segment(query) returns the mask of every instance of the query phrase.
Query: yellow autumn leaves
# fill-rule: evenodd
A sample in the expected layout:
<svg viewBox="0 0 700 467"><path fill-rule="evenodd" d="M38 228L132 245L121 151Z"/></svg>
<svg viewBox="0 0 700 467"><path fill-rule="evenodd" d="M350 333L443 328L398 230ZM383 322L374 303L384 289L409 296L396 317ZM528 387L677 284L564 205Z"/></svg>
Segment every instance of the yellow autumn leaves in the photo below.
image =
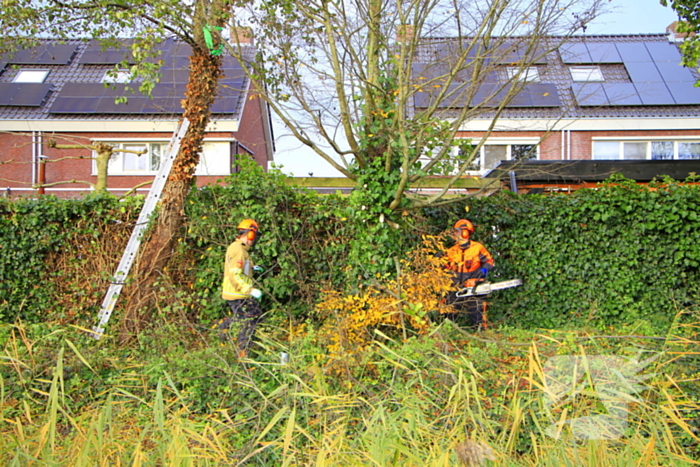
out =
<svg viewBox="0 0 700 467"><path fill-rule="evenodd" d="M448 311L448 306L442 303L444 297L452 287L451 275L444 267L444 259L435 255L442 249L439 237L424 236L421 245L408 255L407 259L398 262L398 272L395 278L378 277L368 286L355 293L345 294L336 290L324 290L322 301L316 306L316 312L323 318L325 323L322 332L326 338L327 346L331 359L346 360L355 358L364 350L372 345L374 330L380 329L384 332L406 337L408 333L424 334L430 330L429 312L443 313Z"/></svg>

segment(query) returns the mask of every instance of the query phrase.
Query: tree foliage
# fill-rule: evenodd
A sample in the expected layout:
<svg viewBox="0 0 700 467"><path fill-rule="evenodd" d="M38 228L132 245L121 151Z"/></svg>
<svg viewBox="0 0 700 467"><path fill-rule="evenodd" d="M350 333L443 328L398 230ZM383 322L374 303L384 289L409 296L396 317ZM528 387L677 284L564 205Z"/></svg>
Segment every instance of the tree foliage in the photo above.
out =
<svg viewBox="0 0 700 467"><path fill-rule="evenodd" d="M183 102L183 117L191 121L177 156L174 160L171 174L164 188L157 220L150 236L142 247L143 254L135 269L139 284L128 293L129 312L123 322L124 338L129 338L139 331L150 318L155 294L154 285L166 266L174 246L174 239L182 227L183 203L193 180L210 114L210 107L214 100L221 69L220 57L212 50L220 46L220 37L211 38L210 31L223 27L231 16L232 1L228 0L206 0L191 2L137 0L131 1L77 0L66 2L59 0L36 2L24 0L9 0L0 14L4 35L0 40L0 51L11 51L36 44L40 38L81 38L98 40L104 48L125 42L131 43L131 56L115 67L115 71L126 68L130 70L134 81L142 92L149 93L159 78L158 44L168 37L176 37L191 46L190 76Z"/></svg>
<svg viewBox="0 0 700 467"><path fill-rule="evenodd" d="M424 176L449 173L453 181L466 172L507 105L524 85L528 67L532 66L600 12L602 3L594 0L502 0L491 2L424 0L401 2L390 0L347 0L325 1L269 0L250 4L248 11L237 11L234 19L250 26L257 41L259 51L255 61L247 63L246 71L265 85L258 89L294 135L346 176L354 180L369 176L383 181L381 205L392 213L436 203L450 187L425 198L404 199L405 192ZM465 124L476 117L492 119L480 145L455 138ZM518 68L512 76L505 76L505 63ZM372 189L362 183L360 189Z"/></svg>

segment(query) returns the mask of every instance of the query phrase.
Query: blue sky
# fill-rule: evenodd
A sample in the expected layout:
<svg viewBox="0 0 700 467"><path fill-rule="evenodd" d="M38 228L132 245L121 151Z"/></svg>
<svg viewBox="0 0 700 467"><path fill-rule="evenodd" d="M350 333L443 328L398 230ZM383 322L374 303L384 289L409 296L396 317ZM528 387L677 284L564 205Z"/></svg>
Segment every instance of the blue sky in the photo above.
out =
<svg viewBox="0 0 700 467"><path fill-rule="evenodd" d="M631 34L664 33L667 26L678 18L671 8L662 6L658 0L610 0L609 5L611 12L600 17L590 24L585 34ZM326 177L341 176L338 172L322 159L299 143L291 136L286 134L285 129L279 124L275 124L276 149L275 164L282 165L283 172L299 177L305 177L311 172L317 177Z"/></svg>

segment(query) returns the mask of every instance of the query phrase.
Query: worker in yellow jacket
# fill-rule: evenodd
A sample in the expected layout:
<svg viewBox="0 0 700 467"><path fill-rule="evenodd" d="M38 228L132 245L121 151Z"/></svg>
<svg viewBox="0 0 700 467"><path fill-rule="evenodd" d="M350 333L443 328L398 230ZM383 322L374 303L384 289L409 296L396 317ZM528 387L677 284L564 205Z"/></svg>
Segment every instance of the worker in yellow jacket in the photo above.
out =
<svg viewBox="0 0 700 467"><path fill-rule="evenodd" d="M222 298L226 300L231 310L231 316L219 321L218 326L221 332L221 340L226 341L230 340L228 333L230 327L233 322L239 322L241 326L237 340L240 356L247 356L249 346L257 326L262 319L263 314L258 301L262 296L262 292L254 286L252 276L253 271L262 269L255 266L250 259L248 251L256 242L260 235L257 222L251 219L245 219L238 226L238 238L227 248L224 267L224 273L222 289Z"/></svg>

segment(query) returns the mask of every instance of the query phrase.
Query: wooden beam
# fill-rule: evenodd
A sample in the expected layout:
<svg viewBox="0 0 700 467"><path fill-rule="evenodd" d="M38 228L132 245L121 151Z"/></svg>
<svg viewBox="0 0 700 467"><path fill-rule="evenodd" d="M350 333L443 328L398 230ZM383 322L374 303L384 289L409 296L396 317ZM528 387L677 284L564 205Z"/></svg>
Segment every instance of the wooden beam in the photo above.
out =
<svg viewBox="0 0 700 467"><path fill-rule="evenodd" d="M308 188L327 188L329 189L354 188L357 184L348 178L340 177L291 177L284 180L288 186L296 186ZM500 186L500 181L496 178L463 177L456 181L451 188L460 189L472 189L476 190L484 188L495 189ZM444 188L448 183L451 178L443 177L430 177L422 179L417 183L413 184L411 188L435 189Z"/></svg>

